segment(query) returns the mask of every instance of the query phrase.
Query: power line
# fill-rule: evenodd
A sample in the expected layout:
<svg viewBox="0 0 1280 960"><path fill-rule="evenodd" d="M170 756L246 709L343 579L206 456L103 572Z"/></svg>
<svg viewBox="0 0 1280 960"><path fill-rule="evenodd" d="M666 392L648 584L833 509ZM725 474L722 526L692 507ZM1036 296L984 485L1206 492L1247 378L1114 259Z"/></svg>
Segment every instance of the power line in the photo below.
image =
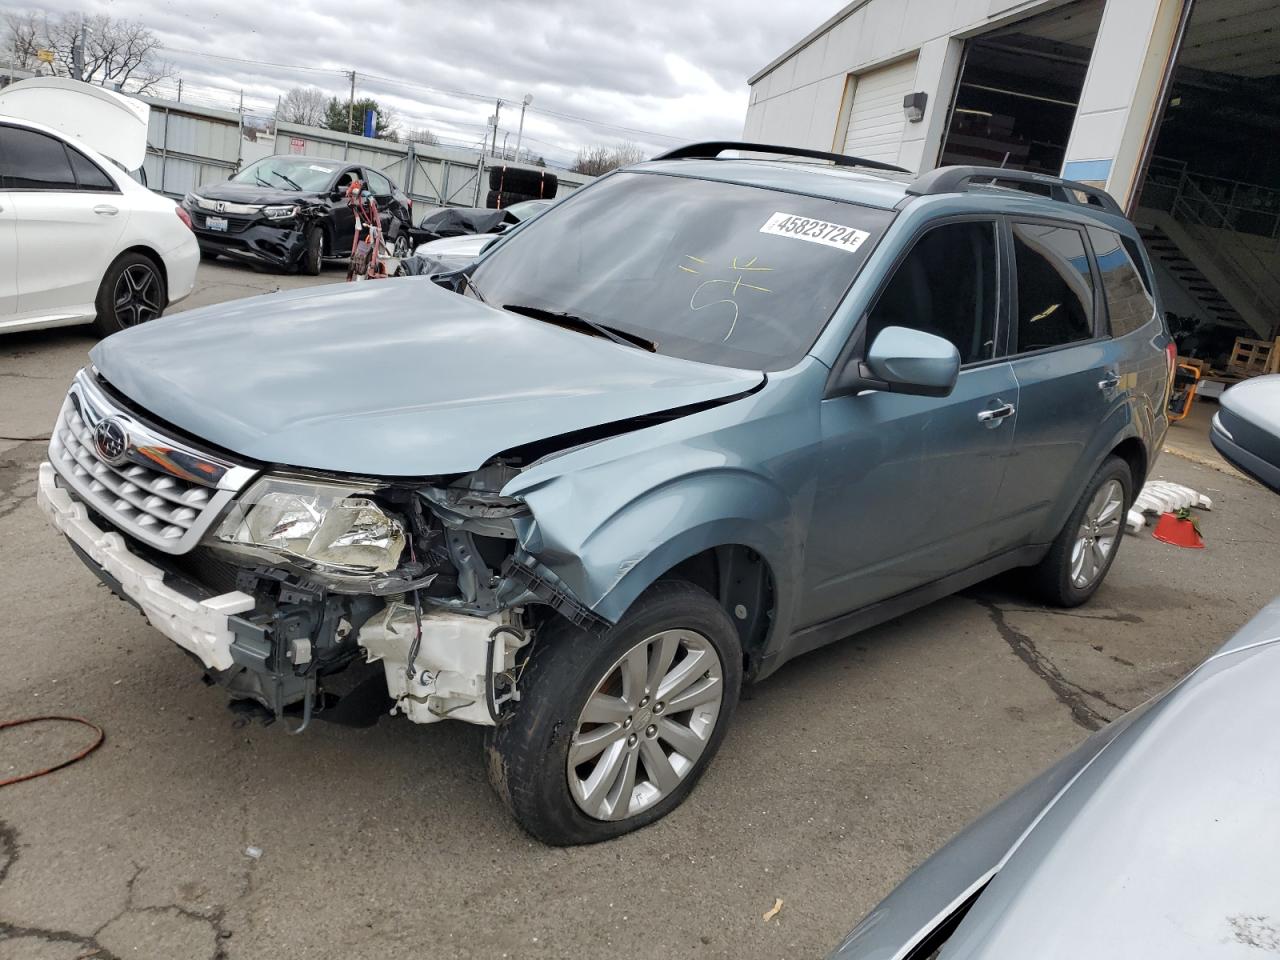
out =
<svg viewBox="0 0 1280 960"><path fill-rule="evenodd" d="M686 138L644 129L631 127L564 113L530 105L528 110L555 118L644 137L651 137L671 142L683 142ZM269 66L290 70L300 70L337 76L350 77L351 71L241 58L175 48L164 48L174 53L230 62L262 66ZM435 87L416 82L385 77L357 71L357 78L449 96L484 101L502 98L495 95Z"/></svg>

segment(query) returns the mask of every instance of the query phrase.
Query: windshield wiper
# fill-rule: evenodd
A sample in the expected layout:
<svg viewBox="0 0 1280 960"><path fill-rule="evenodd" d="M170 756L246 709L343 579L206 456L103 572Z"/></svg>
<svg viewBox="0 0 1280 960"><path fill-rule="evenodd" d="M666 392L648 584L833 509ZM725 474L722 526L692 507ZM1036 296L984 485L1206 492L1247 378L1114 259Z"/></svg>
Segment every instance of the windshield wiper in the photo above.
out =
<svg viewBox="0 0 1280 960"><path fill-rule="evenodd" d="M584 329L623 345L641 349L657 353L657 343L644 337L579 316L563 312L550 310L529 305L503 304L503 310L564 326Z"/></svg>
<svg viewBox="0 0 1280 960"><path fill-rule="evenodd" d="M286 175L278 171L273 170L268 172L274 176L278 177L288 183L296 191L301 192L302 188L293 180Z"/></svg>
<svg viewBox="0 0 1280 960"><path fill-rule="evenodd" d="M269 187L273 186L267 181L262 178L255 173L255 179L258 184Z"/></svg>
<svg viewBox="0 0 1280 960"><path fill-rule="evenodd" d="M487 300L473 280L470 274L463 271L460 275L464 280L466 285L466 289L472 292L481 303L488 304Z"/></svg>

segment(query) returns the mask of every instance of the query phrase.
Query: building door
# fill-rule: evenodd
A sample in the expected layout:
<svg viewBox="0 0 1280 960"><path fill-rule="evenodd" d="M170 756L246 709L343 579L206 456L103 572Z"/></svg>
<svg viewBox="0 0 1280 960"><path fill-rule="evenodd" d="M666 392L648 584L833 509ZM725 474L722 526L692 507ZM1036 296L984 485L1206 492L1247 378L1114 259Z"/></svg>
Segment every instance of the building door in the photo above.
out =
<svg viewBox="0 0 1280 960"><path fill-rule="evenodd" d="M897 164L906 121L903 105L904 97L914 90L917 60L915 56L853 77L853 89L849 104L843 150L844 154L890 163Z"/></svg>

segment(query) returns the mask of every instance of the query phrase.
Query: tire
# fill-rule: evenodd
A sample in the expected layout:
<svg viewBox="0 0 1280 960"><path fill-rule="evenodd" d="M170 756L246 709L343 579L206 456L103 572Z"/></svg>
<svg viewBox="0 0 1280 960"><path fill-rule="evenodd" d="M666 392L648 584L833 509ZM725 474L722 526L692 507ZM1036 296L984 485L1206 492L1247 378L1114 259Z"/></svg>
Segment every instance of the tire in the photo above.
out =
<svg viewBox="0 0 1280 960"><path fill-rule="evenodd" d="M167 287L163 271L157 263L146 255L136 252L126 252L112 262L105 273L95 300L96 314L94 326L99 335L103 337L161 316L168 304Z"/></svg>
<svg viewBox="0 0 1280 960"><path fill-rule="evenodd" d="M318 226L313 225L307 229L304 253L299 263L300 272L313 276L320 276L324 252L324 235L322 229Z"/></svg>
<svg viewBox="0 0 1280 960"><path fill-rule="evenodd" d="M556 175L545 170L508 166L490 167L489 186L491 191L528 194L530 199L554 197L558 186L558 179Z"/></svg>
<svg viewBox="0 0 1280 960"><path fill-rule="evenodd" d="M516 203L528 200L538 199L536 195L532 195L507 191L501 192L491 189L486 196L486 205L487 209L507 208Z"/></svg>
<svg viewBox="0 0 1280 960"><path fill-rule="evenodd" d="M402 230L396 237L392 245L391 256L400 259L407 257L411 254L412 246L410 239L406 231Z"/></svg>
<svg viewBox="0 0 1280 960"><path fill-rule="evenodd" d="M1114 454L1105 460L1091 479L1047 554L1030 572L1031 584L1038 595L1048 604L1068 608L1082 605L1094 594L1105 578L1114 561L1123 537L1125 516L1133 500L1133 479L1127 462Z"/></svg>
<svg viewBox="0 0 1280 960"><path fill-rule="evenodd" d="M682 581L661 581L650 588L618 623L601 636L592 636L561 621L538 636L521 677L522 698L515 712L490 731L485 747L490 782L522 828L548 845L566 846L606 841L661 819L685 799L717 751L734 713L741 683L742 655L735 627L721 606L704 590ZM665 703L636 693L650 690L622 677L625 662L646 664L636 651L651 651L656 661L665 649L673 652L664 676L669 684L686 671L678 699L701 699L692 709L664 713ZM579 750L584 762L571 770L568 756L580 733L590 734L598 750ZM583 715L589 698L596 701L602 722L592 723ZM667 759L663 770L649 769L659 754ZM636 780L629 794L623 788L628 770ZM593 774L602 787L592 792Z"/></svg>

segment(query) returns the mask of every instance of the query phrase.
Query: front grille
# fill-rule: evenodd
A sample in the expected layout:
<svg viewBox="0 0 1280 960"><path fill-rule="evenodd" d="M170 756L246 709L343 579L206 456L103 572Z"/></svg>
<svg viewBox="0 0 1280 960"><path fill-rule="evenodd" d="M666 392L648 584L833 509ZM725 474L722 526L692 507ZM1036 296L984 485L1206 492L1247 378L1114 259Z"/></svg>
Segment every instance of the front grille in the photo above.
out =
<svg viewBox="0 0 1280 960"><path fill-rule="evenodd" d="M112 525L165 553L183 554L196 545L255 471L162 436L115 402L82 370L69 392L52 433L49 450L51 463L74 493Z"/></svg>

